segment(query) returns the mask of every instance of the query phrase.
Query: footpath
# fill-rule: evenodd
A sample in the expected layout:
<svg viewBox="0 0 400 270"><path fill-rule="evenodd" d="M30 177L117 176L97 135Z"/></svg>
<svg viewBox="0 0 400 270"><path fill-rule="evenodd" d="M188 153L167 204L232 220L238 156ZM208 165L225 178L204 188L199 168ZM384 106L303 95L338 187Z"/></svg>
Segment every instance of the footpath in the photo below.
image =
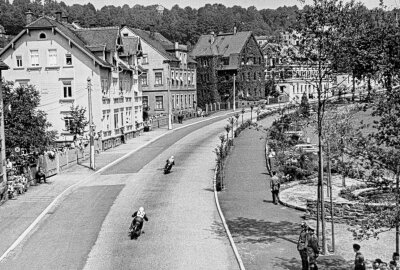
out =
<svg viewBox="0 0 400 270"><path fill-rule="evenodd" d="M100 153L95 156L96 172L89 169L89 159L78 165L72 166L58 174L49 178L47 184L40 184L36 186L31 186L28 192L5 202L0 208L0 230L1 234L0 239L0 262L8 252L12 252L11 245L16 245L23 241L26 235L34 231L37 225L42 219L51 214L55 209L49 205L58 205L64 196L68 194L67 190L72 190L72 188L83 180L93 177L103 169L117 162L125 157L146 146L159 138L176 130L202 121L206 121L216 117L230 115L232 111L221 111L204 118L195 118L184 120L182 124L174 124L173 130L169 130L165 127L156 128L149 132L145 132L140 136L134 138L119 146Z"/></svg>
<svg viewBox="0 0 400 270"><path fill-rule="evenodd" d="M219 193L219 201L230 231L246 270L270 269L277 270L285 269L294 270L301 269L301 259L296 247L299 234L301 230L300 225L303 220L301 216L305 213L280 205L273 205L270 189L270 178L267 172L265 157L265 133L253 129L245 129L234 141L234 145L225 165L225 190ZM319 256L317 263L320 269L349 269L349 263L339 256ZM273 115L258 122L265 127L269 127L275 118ZM352 246L348 246L348 253L353 253Z"/></svg>

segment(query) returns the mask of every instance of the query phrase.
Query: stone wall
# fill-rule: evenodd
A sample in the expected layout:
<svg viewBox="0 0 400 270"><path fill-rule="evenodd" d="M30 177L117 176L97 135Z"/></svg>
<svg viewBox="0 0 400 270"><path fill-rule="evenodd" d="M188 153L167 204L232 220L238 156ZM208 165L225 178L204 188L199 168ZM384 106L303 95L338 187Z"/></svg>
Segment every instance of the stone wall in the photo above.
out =
<svg viewBox="0 0 400 270"><path fill-rule="evenodd" d="M382 204L366 204L354 202L349 202L345 203L333 203L333 208L334 218L336 222L343 223L351 225L356 225L361 224L365 222L369 219L370 214L372 214L394 206L390 206ZM317 208L316 200L307 200L307 209L305 217L307 219L316 219ZM325 214L327 220L331 220L331 207L330 202L325 201Z"/></svg>

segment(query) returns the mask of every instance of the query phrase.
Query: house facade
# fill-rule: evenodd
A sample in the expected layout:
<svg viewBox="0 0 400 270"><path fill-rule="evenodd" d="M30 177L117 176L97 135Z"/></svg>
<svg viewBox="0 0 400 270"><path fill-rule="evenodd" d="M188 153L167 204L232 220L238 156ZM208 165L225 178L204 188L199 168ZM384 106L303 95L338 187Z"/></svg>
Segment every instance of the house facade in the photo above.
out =
<svg viewBox="0 0 400 270"><path fill-rule="evenodd" d="M88 108L88 88L92 95L93 120L97 136L104 150L119 144L122 140L127 139L142 128L142 117L141 92L138 81L139 75L137 60L141 53L140 41L125 40L120 36L119 27L93 28L82 28L75 24L69 24L61 20L61 14L56 12L56 19L44 16L32 21L32 14L27 12L27 26L0 52L0 56L6 64L10 66L10 70L4 72L4 78L22 86L30 84L35 86L40 93L41 101L39 109L47 113L47 118L53 129L58 131L58 143L67 144L73 141L74 137L69 131L71 105ZM84 136L88 137L88 127ZM86 114L88 120L88 110Z"/></svg>
<svg viewBox="0 0 400 270"><path fill-rule="evenodd" d="M316 65L308 64L298 60L299 56L299 52L293 37L283 32L282 42L278 43L268 43L263 46L262 49L265 61L265 72L268 92L275 96L279 95L280 99L293 103L300 103L304 93L311 100L317 99L317 91L316 78L318 78L318 69ZM327 79L322 82L323 91L327 91L327 95L330 96L333 82Z"/></svg>
<svg viewBox="0 0 400 270"><path fill-rule="evenodd" d="M264 73L265 65L262 52L257 41L251 32L236 32L235 29L233 33L221 33L217 35L213 33L201 36L196 44L190 54L197 63L197 68L198 78L197 83L199 106L204 107L206 104L218 102L233 102L233 78L235 75L236 97L255 100L265 98L265 77Z"/></svg>
<svg viewBox="0 0 400 270"><path fill-rule="evenodd" d="M140 77L140 83L143 93L143 106L147 111L150 116L164 116L168 114L169 105L170 103L173 119L177 119L177 114L193 114L196 110L197 106L196 83L197 78L195 61L188 55L188 50L186 45L182 45L177 42L173 43L157 32L136 29L125 26L121 30L121 37L126 38L133 37L140 38L143 54L140 63L142 69L142 73Z"/></svg>

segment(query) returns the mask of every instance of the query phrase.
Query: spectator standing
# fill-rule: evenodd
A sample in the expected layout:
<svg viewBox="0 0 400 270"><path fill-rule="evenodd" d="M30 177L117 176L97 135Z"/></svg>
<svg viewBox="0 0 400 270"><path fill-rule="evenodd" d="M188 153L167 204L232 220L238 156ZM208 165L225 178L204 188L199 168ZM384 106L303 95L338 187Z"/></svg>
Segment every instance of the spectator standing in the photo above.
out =
<svg viewBox="0 0 400 270"><path fill-rule="evenodd" d="M301 231L299 237L299 239L297 245L297 250L299 251L302 263L302 270L309 270L309 266L307 249L308 243L308 226L304 221L301 225L302 230Z"/></svg>
<svg viewBox="0 0 400 270"><path fill-rule="evenodd" d="M366 269L364 256L362 254L360 251L360 247L361 248L359 244L353 244L353 249L355 253L354 270L364 270Z"/></svg>
<svg viewBox="0 0 400 270"><path fill-rule="evenodd" d="M272 173L272 177L270 183L271 190L273 199L273 202L275 205L278 204L279 192L280 186L280 182L275 170Z"/></svg>
<svg viewBox="0 0 400 270"><path fill-rule="evenodd" d="M316 262L320 252L320 248L319 246L318 239L315 234L315 229L310 226L308 226L308 242L307 251L309 259L309 264L310 270L318 270L318 268Z"/></svg>
<svg viewBox="0 0 400 270"><path fill-rule="evenodd" d="M390 261L389 265L389 269L392 270L400 270L399 255L399 253L395 252L394 252L392 257L392 261Z"/></svg>

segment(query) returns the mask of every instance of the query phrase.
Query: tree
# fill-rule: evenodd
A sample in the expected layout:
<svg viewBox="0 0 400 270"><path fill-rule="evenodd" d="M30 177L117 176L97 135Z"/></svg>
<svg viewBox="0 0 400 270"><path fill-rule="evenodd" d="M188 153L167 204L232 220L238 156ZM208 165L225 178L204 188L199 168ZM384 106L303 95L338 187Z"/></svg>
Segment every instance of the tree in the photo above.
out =
<svg viewBox="0 0 400 270"><path fill-rule="evenodd" d="M312 76L310 80L316 89L317 95L317 122L318 144L318 165L319 169L318 180L318 198L317 217L317 235L319 238L319 226L320 220L319 216L321 213L322 229L322 252L326 254L325 223L325 209L322 189L323 183L323 123L326 103L332 90L329 86L332 81L333 75L337 72L341 56L344 55L343 48L341 44L345 37L345 33L339 30L346 27L347 22L346 12L354 6L350 5L345 5L341 2L336 0L314 0L312 6L306 6L302 12L298 14L298 24L296 27L297 32L301 35L300 42L300 54L299 59L302 63L316 68L316 74Z"/></svg>
<svg viewBox="0 0 400 270"><path fill-rule="evenodd" d="M86 113L86 108L75 106L72 103L70 110L70 115L66 118L63 119L69 121L68 130L73 136L74 134L74 138L78 135L82 136L84 134L85 130L89 123L85 115Z"/></svg>
<svg viewBox="0 0 400 270"><path fill-rule="evenodd" d="M39 92L31 85L14 87L13 83L7 82L3 88L3 101L5 109L4 113L5 127L5 137L6 151L9 152L16 147L24 148L28 150L35 149L41 151L52 144L55 140L57 133L58 132L49 130L51 125L46 118L46 113L38 109L40 98Z"/></svg>
<svg viewBox="0 0 400 270"><path fill-rule="evenodd" d="M304 92L301 99L301 102L299 110L300 110L300 113L303 117L307 117L306 118L310 116L310 106L306 92Z"/></svg>

